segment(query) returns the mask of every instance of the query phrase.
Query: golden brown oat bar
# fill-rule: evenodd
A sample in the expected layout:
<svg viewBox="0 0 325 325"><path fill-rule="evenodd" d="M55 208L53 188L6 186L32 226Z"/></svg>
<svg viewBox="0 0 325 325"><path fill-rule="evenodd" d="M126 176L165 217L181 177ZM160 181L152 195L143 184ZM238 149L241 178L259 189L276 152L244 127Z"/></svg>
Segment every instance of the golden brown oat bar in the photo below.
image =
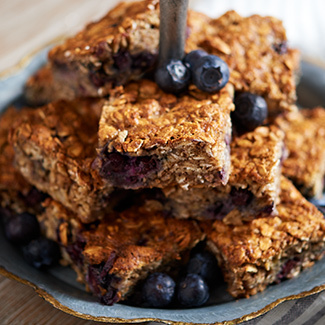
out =
<svg viewBox="0 0 325 325"><path fill-rule="evenodd" d="M284 134L281 130L274 126L268 127L265 126L257 128L253 131L233 139L230 146L231 150L231 165L229 181L225 186L221 186L214 188L192 188L185 190L178 187L167 188L163 189L165 196L165 208L178 218L213 219L221 219L235 209L240 212L243 219L259 217L263 215L274 213L278 198L280 186L281 162L283 155L284 144L283 142Z"/></svg>
<svg viewBox="0 0 325 325"><path fill-rule="evenodd" d="M276 122L286 132L285 143L289 153L288 157L283 163L283 174L294 182L294 183L303 194L309 197L313 197L320 198L324 189L325 169L325 109L320 107L312 109L305 109L295 113L288 114L284 117L278 118Z"/></svg>
<svg viewBox="0 0 325 325"><path fill-rule="evenodd" d="M325 247L325 222L323 214L303 197L290 181L282 176L281 183L280 203L277 207L279 216L256 219L248 223L242 223L240 219L234 220L229 224L219 220L212 222L202 222L201 226L207 236L208 246L216 256L221 267L231 295L235 297L248 297L264 290L269 284L297 276L303 269L311 266L323 256Z"/></svg>
<svg viewBox="0 0 325 325"><path fill-rule="evenodd" d="M88 96L101 97L107 95L112 87L138 79L145 72L155 67L159 40L159 8L158 1L151 0L132 3L121 3L98 22L91 23L82 31L62 44L54 48L49 55L52 73L56 84L61 91L53 91L53 82L47 83L48 78L39 76L30 80L26 89L28 98L37 98L33 94L51 95L48 101L53 98L53 94L60 98L68 96ZM231 71L230 80L234 85L237 92L248 91L264 96L268 103L270 115L275 115L279 112L295 109L294 103L296 99L295 86L295 77L299 68L299 53L295 50L288 48L286 34L281 22L275 18L269 17L253 16L244 18L232 11L214 20L202 14L189 10L188 15L185 53L201 47L210 53L218 55L228 63ZM50 89L46 90L48 84Z"/></svg>
<svg viewBox="0 0 325 325"><path fill-rule="evenodd" d="M127 210L116 215L108 215L97 224L87 228L81 225L74 214L55 202L50 200L45 203L45 212L39 218L41 228L48 238L58 241L63 246L73 262L73 267L77 271L79 280L85 283L89 290L99 297L102 302L110 305L118 301L125 300L133 291L136 285L151 273L158 271L165 271L172 265L179 264L183 256L189 252L191 248L204 239L203 235L195 221L165 218L161 211L155 209L151 206L144 206Z"/></svg>
<svg viewBox="0 0 325 325"><path fill-rule="evenodd" d="M70 88L63 84L55 80L53 76L53 72L49 64L47 64L39 70L32 76L28 79L26 85L25 84L24 96L27 104L34 106L40 106L58 99L66 99L70 100L75 97L74 93Z"/></svg>
<svg viewBox="0 0 325 325"><path fill-rule="evenodd" d="M19 111L13 108L10 108L0 115L0 208L12 210L17 213L25 212L26 211L32 213L38 210L40 202L44 199L45 196L37 190L25 180L19 171L15 169L13 165L14 161L14 150L8 141L8 135L12 127L20 121L22 115L27 116L32 110L27 110Z"/></svg>
<svg viewBox="0 0 325 325"><path fill-rule="evenodd" d="M91 166L96 156L97 136L99 118L103 104L101 100L84 99L70 102L66 101L57 101L37 109L13 130L11 140L15 150L16 165L25 178L38 189L47 193L67 207L75 211L83 222L91 222L100 216L108 202L108 198L113 189L104 184L96 171Z"/></svg>
<svg viewBox="0 0 325 325"><path fill-rule="evenodd" d="M214 186L227 183L229 174L230 156L229 144L231 137L231 130L230 113L234 107L232 100L233 96L233 87L229 84L218 93L210 95L199 91L194 87L186 94L178 97L162 92L156 84L147 80L141 80L130 84L124 88L120 87L111 93L110 99L104 107L100 122L99 133L100 154L97 162L100 174L108 183L118 187L134 189L138 188L155 187L163 188L167 186L179 185L184 188L191 186Z"/></svg>
<svg viewBox="0 0 325 325"><path fill-rule="evenodd" d="M101 20L89 24L78 34L52 49L49 54L49 59L55 80L59 81L61 89L68 88L64 90L64 94L72 92L75 96L86 96L101 97L107 95L113 86L124 84L129 81L138 79L155 65L158 53L159 35L159 0L147 0L138 2L122 2L104 16ZM200 39L199 32L210 19L202 14L189 11L187 33L189 46ZM35 88L41 80L32 84ZM27 91L33 91L30 86Z"/></svg>
<svg viewBox="0 0 325 325"><path fill-rule="evenodd" d="M219 56L228 63L231 72L230 77L230 82L233 83L237 92L249 91L249 92L263 96L267 101L269 110L269 115L275 115L283 111L288 111L295 110L296 92L295 82L296 76L299 69L299 51L288 48L286 33L281 21L272 17L263 17L256 15L248 17L242 17L234 11L229 11L219 18L212 20L207 27L205 39L201 42L198 42L198 47L201 47L208 52Z"/></svg>

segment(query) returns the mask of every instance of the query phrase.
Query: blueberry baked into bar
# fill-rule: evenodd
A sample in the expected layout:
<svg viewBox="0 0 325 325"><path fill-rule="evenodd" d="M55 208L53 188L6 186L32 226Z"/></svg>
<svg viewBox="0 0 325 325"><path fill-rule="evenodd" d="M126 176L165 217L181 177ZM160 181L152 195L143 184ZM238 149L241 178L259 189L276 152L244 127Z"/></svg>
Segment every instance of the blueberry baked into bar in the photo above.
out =
<svg viewBox="0 0 325 325"><path fill-rule="evenodd" d="M306 200L287 178L282 176L281 183L280 202L277 207L278 215L272 218L259 218L247 223L242 223L240 218L234 219L229 223L218 220L211 222L204 222L200 224L207 237L207 241L209 248L216 256L221 267L231 295L237 298L242 297L248 297L262 291L271 283L277 283L283 280L297 276L304 269L311 266L324 255L325 243L325 222L323 214L313 205Z"/></svg>
<svg viewBox="0 0 325 325"><path fill-rule="evenodd" d="M312 109L304 109L294 113L294 112L278 118L276 122L285 132L285 144L289 154L283 163L283 174L290 179L305 196L320 198L324 190L325 174L325 109L320 107Z"/></svg>
<svg viewBox="0 0 325 325"><path fill-rule="evenodd" d="M47 193L65 206L77 212L82 222L91 222L97 219L109 203L109 197L113 189L104 184L96 170L91 167L96 155L98 124L103 104L102 100L81 99L70 102L63 100L51 103L35 110L12 130L11 141L15 151L15 164L25 178L39 190Z"/></svg>
<svg viewBox="0 0 325 325"><path fill-rule="evenodd" d="M123 2L119 4L98 21L89 24L80 32L73 37L67 39L64 43L54 47L48 54L54 80L69 89L63 93L72 93L76 96L86 96L101 97L107 95L112 87L138 79L155 65L158 55L159 31L159 0L147 0L136 2ZM188 17L188 44L192 44L201 37L200 31L210 19L205 15L189 10ZM27 91L34 91L30 86ZM38 82L33 85L37 86Z"/></svg>
<svg viewBox="0 0 325 325"><path fill-rule="evenodd" d="M30 79L26 88L26 96L31 102L48 101L59 98L71 98L75 96L89 96L100 97L108 95L113 86L125 84L131 80L139 79L145 72L155 68L158 54L159 32L159 3L155 0L121 3L100 20L90 24L82 31L51 50L49 54L49 67L42 70ZM238 92L248 91L265 97L269 107L270 117L280 112L294 110L296 97L295 86L299 68L299 52L288 47L285 30L280 20L272 17L263 17L255 15L245 18L233 11L228 12L219 18L212 19L202 14L189 10L187 22L187 37L185 47L186 53L199 48L221 57L230 67L230 81Z"/></svg>
<svg viewBox="0 0 325 325"><path fill-rule="evenodd" d="M276 207L280 190L280 180L283 156L284 154L284 133L278 128L274 126L261 126L250 132L246 133L239 137L235 137L230 145L231 151L231 164L229 182L224 186L220 186L213 188L197 188L193 187L185 191L179 187L169 187L162 189L165 209L170 210L175 217L184 218L207 219L221 219L226 216L230 211L239 210L243 219L254 218L263 215L273 215L276 211Z"/></svg>
<svg viewBox="0 0 325 325"><path fill-rule="evenodd" d="M128 189L137 189L147 187L157 187L161 188L176 184L184 188L191 186L214 186L227 183L229 177L231 128L230 113L233 109L233 88L229 84L219 92L211 95L197 90L194 86L186 93L178 97L165 93L153 82L143 79L125 86L115 89L103 109L99 129L99 157L97 161L101 176L107 180L108 184Z"/></svg>
<svg viewBox="0 0 325 325"><path fill-rule="evenodd" d="M101 302L110 305L116 302L124 300L132 294L139 283L145 280L149 274L159 271L165 272L181 264L182 258L186 256L193 247L204 239L204 235L200 230L195 221L187 220L180 220L165 217L162 212L153 205L146 205L139 207L132 207L122 212L107 215L98 223L86 226L82 225L78 220L77 216L58 203L49 199L45 204L45 212L38 217L42 229L47 237L60 243L68 254L78 275L78 280L84 283L93 294L99 297Z"/></svg>

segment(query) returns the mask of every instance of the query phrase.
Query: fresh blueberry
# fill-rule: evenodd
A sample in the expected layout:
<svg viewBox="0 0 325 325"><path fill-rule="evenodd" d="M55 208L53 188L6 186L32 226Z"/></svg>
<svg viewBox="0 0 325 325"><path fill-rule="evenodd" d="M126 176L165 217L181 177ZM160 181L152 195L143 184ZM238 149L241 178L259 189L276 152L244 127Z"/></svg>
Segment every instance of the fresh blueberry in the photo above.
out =
<svg viewBox="0 0 325 325"><path fill-rule="evenodd" d="M171 93L179 93L185 90L188 86L190 82L190 70L184 65L182 61L178 60L172 60L166 64L165 64L158 68L155 74L155 80L159 87L166 92Z"/></svg>
<svg viewBox="0 0 325 325"><path fill-rule="evenodd" d="M206 283L200 275L196 274L192 274L190 273L179 283L177 296L179 303L185 307L197 307L203 305L209 298L209 289Z"/></svg>
<svg viewBox="0 0 325 325"><path fill-rule="evenodd" d="M46 238L40 237L33 240L29 243L22 247L25 260L30 264L36 268L40 268L53 265L53 264L57 263L60 257L60 249L57 243L53 241Z"/></svg>
<svg viewBox="0 0 325 325"><path fill-rule="evenodd" d="M203 50L197 49L199 50L194 50L190 52L184 57L183 61L186 66L190 69L197 63L198 59L199 59L204 56L205 56L209 55Z"/></svg>
<svg viewBox="0 0 325 325"><path fill-rule="evenodd" d="M190 259L187 266L186 270L188 274L193 273L191 274L196 274L200 276L208 283L218 282L222 278L221 275L216 258L212 254L207 251L201 251L194 254Z"/></svg>
<svg viewBox="0 0 325 325"><path fill-rule="evenodd" d="M152 273L147 279L143 286L142 291L142 297L145 305L151 307L164 307L170 304L173 298L175 290L175 282L171 277L166 274L162 273Z"/></svg>
<svg viewBox="0 0 325 325"><path fill-rule="evenodd" d="M8 240L15 244L25 244L34 239L38 237L40 232L39 225L37 218L33 215L27 213L23 213L10 217L5 224L5 233Z"/></svg>
<svg viewBox="0 0 325 325"><path fill-rule="evenodd" d="M193 82L200 90L211 93L218 91L225 86L229 79L230 72L227 64L220 58L214 55L207 55L199 58L196 63L191 69Z"/></svg>
<svg viewBox="0 0 325 325"><path fill-rule="evenodd" d="M246 131L251 131L263 123L263 121L267 118L268 110L267 104L263 97L248 92L244 92L235 97L235 111L231 114L233 124L235 125L236 129L239 133Z"/></svg>

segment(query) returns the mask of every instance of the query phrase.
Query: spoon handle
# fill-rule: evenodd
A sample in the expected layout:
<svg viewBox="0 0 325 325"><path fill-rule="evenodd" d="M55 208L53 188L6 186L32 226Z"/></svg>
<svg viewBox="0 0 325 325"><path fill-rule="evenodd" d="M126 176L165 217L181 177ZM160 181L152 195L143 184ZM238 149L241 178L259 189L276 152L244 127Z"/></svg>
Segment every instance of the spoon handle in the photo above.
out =
<svg viewBox="0 0 325 325"><path fill-rule="evenodd" d="M177 60L182 58L184 54L184 50L186 35L186 26L187 16L188 0L160 0L160 31L159 54L159 66L173 59Z"/></svg>

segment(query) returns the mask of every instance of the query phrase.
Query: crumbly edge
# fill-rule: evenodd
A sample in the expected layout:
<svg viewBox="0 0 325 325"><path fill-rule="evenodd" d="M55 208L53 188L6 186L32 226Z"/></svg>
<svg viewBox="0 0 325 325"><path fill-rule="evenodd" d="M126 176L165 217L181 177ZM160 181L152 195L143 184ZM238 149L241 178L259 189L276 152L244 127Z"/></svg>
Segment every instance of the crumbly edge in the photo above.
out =
<svg viewBox="0 0 325 325"><path fill-rule="evenodd" d="M73 92L77 95L97 96L101 97L107 95L112 87L133 80L139 79L143 73L151 69L155 66L158 54L159 32L159 3L155 0L149 0L133 3L121 3L100 20L86 26L84 30L50 51L49 56L55 79L70 86ZM201 37L199 32L210 19L205 15L191 11L188 12L188 47Z"/></svg>
<svg viewBox="0 0 325 325"><path fill-rule="evenodd" d="M37 209L37 207L30 206L28 199L30 195L36 196L37 194L41 200L41 194L37 192L35 188L26 181L18 170L13 166L14 158L14 149L7 139L11 128L15 126L21 117L21 111L14 108L15 107L10 107L0 115L0 207L14 211L17 213L21 213L27 211L33 214ZM28 115L30 110L24 109L23 112Z"/></svg>
<svg viewBox="0 0 325 325"><path fill-rule="evenodd" d="M265 208L274 209L273 214L276 213L275 209L278 199L280 187L281 161L284 145L283 141L284 133L272 125L271 127L260 127L253 131L233 140L231 144L231 171L229 180L226 186L221 186L214 188L198 188L192 187L187 190L177 187L172 187L164 188L163 191L167 199L166 208L172 211L174 216L180 218L192 218L204 220L208 209L220 202L225 201L229 198L232 189L248 189L253 195L253 200L247 206L239 207L232 207L239 209L233 212L239 213L242 218L249 219L262 216Z"/></svg>
<svg viewBox="0 0 325 325"><path fill-rule="evenodd" d="M235 298L249 297L265 290L268 285L279 282L286 279L290 279L296 277L305 269L313 266L315 262L321 259L324 255L325 246L324 242L316 243L317 244L300 242L293 246L288 251L284 251L281 257L282 258L274 259L268 263L268 268L262 267L258 267L253 264L248 264L235 268L231 270L226 266L226 262L220 254L217 248L212 242L208 242L209 249L216 254L219 263L223 268L224 278L228 285L227 290ZM292 263L292 269L280 280L278 276L288 263Z"/></svg>
<svg viewBox="0 0 325 325"><path fill-rule="evenodd" d="M233 87L229 84L218 93L210 95L199 91L193 86L186 95L179 97L162 92L155 83L148 80L141 80L124 87L117 88L104 107L100 122L99 137L100 155L105 161L105 154L115 151L132 156L157 156L162 164L162 168L154 178L147 181L146 187L158 187L162 188L172 184L178 184L184 188L195 185L202 186L207 184L210 186L224 184L228 181L229 157L229 143L231 136L230 112L234 109L233 101ZM224 174L224 177L220 177L220 173Z"/></svg>
<svg viewBox="0 0 325 325"><path fill-rule="evenodd" d="M24 98L27 104L33 106L41 106L56 100L63 99L70 100L74 99L75 95L70 86L65 83L58 82L54 79L52 70L50 65L46 64L45 66L41 68L33 75L28 79L25 85L24 92Z"/></svg>
<svg viewBox="0 0 325 325"><path fill-rule="evenodd" d="M288 273L288 277L298 274L301 269L312 265L314 261L319 259L323 256L325 245L325 221L321 212L314 206L306 200L302 196L288 180L282 177L281 182L281 201L278 206L278 216L271 218L260 218L244 224L241 220L228 224L222 221L216 221L212 224L200 223L207 235L208 246L216 256L228 282L230 293L236 296L249 296L265 289L267 285L275 281L281 267L289 260L300 258L300 264L294 265L293 270Z"/></svg>
<svg viewBox="0 0 325 325"><path fill-rule="evenodd" d="M320 107L312 109L305 109L295 113L291 113L280 117L275 121L286 133L285 142L289 154L283 163L283 174L287 177L291 179L303 194L309 197L321 197L324 189L325 169L325 109Z"/></svg>
<svg viewBox="0 0 325 325"><path fill-rule="evenodd" d="M118 299L123 300L131 295L136 285L147 277L148 273L155 271L168 270L181 262L181 257L185 254L200 241L204 239L204 236L195 222L189 221L192 226L192 236L188 231L183 234L179 234L180 238L174 238L177 243L169 244L174 247L168 250L160 245L153 247L138 246L134 244L127 244L129 248L125 250L124 246L120 245L122 252L118 252L111 269L109 273L113 280L110 288L101 288L101 294L104 295L110 290L117 291ZM80 222L73 213L65 208L59 203L49 199L44 204L45 209L43 214L38 216L42 231L47 237L60 243L64 251L65 263L69 263L77 273L79 281L85 284L87 289L91 291L91 284L88 283L88 268L92 265L97 265L108 260L115 253L113 247L105 246L101 247L96 244L96 240L91 244L85 246L83 253L83 263L79 264L71 260L68 254L69 246L75 242L79 236L83 237L87 242L87 230ZM117 229L117 225L113 218L111 223L107 221L107 225L103 225L104 228L114 227L110 230L114 233ZM103 235L101 231L100 225L96 230L89 230L94 234L93 241L98 235L98 241ZM147 205L146 209L152 213L161 213L155 212L156 208ZM131 222L130 227L134 228L137 223ZM174 224L178 222L171 219L170 222ZM107 241L112 240L108 233ZM140 216L140 221L145 222ZM144 210L138 212L141 214ZM159 218L156 221L160 223Z"/></svg>
<svg viewBox="0 0 325 325"><path fill-rule="evenodd" d="M78 102L71 104L64 101L60 101L48 105L34 111L30 118L14 128L10 137L11 142L15 150L15 164L24 177L39 190L47 193L67 207L77 212L83 222L92 222L105 212L104 207L108 205L108 199L113 189L104 185L96 171L92 169L92 163L95 158L95 149L91 147L91 136L83 133L89 131L80 129L78 134L71 130L70 126L63 123L69 123L69 116L77 106L81 111L83 106L78 106ZM89 101L89 108L87 102L80 101L80 105L84 105L84 109L90 112L93 104L95 109L99 107ZM85 157L85 153L89 152L93 151L93 157ZM79 121L74 123L82 123L83 117L78 115ZM57 124L57 119L61 120L63 124Z"/></svg>
<svg viewBox="0 0 325 325"><path fill-rule="evenodd" d="M215 20L198 13L189 11L188 24L189 35L186 44L186 52L199 48L203 48L210 53L218 55L227 62L231 71L230 81L235 87L237 92L248 91L264 96L268 104L271 118L284 111L292 111L296 109L296 84L298 77L300 56L297 50L288 48L286 34L281 21L272 17L263 17L256 15L244 18L233 11L228 12ZM158 50L159 28L159 7L156 1L147 1L137 5L123 3L119 5L98 22L90 24L81 32L50 52L50 60L57 79L70 86L77 95L106 96L114 84L124 84L128 81L138 79L144 71L132 67L132 55L142 53L153 56L148 60L152 61L146 68L154 66ZM131 67L116 69L117 61L115 56L128 54L125 59ZM112 26L113 19L116 25Z"/></svg>
<svg viewBox="0 0 325 325"><path fill-rule="evenodd" d="M254 195L257 199L269 197L269 203L273 202L277 203L277 199L279 195L280 188L281 160L284 154L284 146L283 142L284 136L283 132L278 128L271 125L270 127L259 127L253 131L233 140L231 144L231 168L229 184L234 187L243 189L248 188Z"/></svg>
<svg viewBox="0 0 325 325"><path fill-rule="evenodd" d="M296 83L300 68L300 56L299 51L289 48L287 40L286 33L281 21L273 17L263 17L258 15L254 15L247 17L242 17L234 11L229 11L220 17L211 21L207 26L204 40L198 43L198 47L201 47L208 52L219 56L226 61L231 70L230 81L234 85L237 92L248 91L262 96L267 100L269 111L269 117L273 117L282 112L296 110L295 104L296 100Z"/></svg>

